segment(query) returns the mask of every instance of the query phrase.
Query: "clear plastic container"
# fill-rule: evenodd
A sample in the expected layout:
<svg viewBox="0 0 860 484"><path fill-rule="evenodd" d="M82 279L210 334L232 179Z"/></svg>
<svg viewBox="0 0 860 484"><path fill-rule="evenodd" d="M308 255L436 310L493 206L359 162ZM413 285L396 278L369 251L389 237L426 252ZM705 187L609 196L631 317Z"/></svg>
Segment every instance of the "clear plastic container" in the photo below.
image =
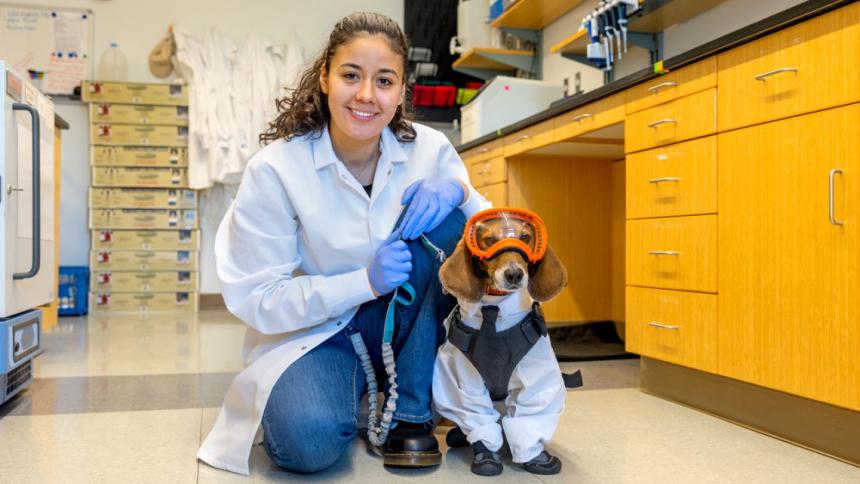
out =
<svg viewBox="0 0 860 484"><path fill-rule="evenodd" d="M101 81L127 81L128 73L128 66L127 59L123 52L119 49L117 43L113 42L107 50L100 57L98 74Z"/></svg>

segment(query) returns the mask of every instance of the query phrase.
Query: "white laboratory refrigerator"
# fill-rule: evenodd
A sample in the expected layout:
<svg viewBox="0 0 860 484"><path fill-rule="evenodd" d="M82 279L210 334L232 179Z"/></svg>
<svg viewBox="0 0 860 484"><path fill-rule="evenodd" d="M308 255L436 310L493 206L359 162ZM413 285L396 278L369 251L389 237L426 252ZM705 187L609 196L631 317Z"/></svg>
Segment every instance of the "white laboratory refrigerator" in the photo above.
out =
<svg viewBox="0 0 860 484"><path fill-rule="evenodd" d="M0 59L0 89L4 93L3 112L0 123L0 209L3 218L0 224L0 332L0 404L27 387L32 381L32 360L40 351L41 306L53 301L56 284L54 266L53 205L54 109L53 102L24 77L14 71Z"/></svg>

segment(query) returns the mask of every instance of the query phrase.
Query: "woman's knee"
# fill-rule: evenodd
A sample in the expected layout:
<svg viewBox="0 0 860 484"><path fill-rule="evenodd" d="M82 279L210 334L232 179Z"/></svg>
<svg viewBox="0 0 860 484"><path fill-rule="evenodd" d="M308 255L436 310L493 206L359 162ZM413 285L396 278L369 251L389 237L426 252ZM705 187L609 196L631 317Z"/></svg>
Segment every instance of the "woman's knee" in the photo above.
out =
<svg viewBox="0 0 860 484"><path fill-rule="evenodd" d="M355 430L336 423L329 419L319 418L311 419L296 415L289 419L281 418L279 422L273 422L271 416L264 420L264 447L271 460L279 467L293 472L306 473L319 472L332 466L345 452L355 434Z"/></svg>
<svg viewBox="0 0 860 484"><path fill-rule="evenodd" d="M427 234L428 238L448 255L453 251L457 243L462 237L466 221L466 217L459 209L455 209L436 227Z"/></svg>

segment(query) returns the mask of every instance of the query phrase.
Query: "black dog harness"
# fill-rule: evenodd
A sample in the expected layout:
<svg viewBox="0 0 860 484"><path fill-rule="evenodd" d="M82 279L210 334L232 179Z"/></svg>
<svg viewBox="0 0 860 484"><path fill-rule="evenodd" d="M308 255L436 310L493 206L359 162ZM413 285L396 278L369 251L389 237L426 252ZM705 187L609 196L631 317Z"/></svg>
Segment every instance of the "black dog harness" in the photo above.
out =
<svg viewBox="0 0 860 484"><path fill-rule="evenodd" d="M482 377L493 401L504 399L508 393L508 387L512 373L521 360L537 342L541 336L547 336L547 329L543 315L537 302L535 301L530 312L520 322L504 331L497 333L495 324L499 313L498 306L487 305L481 308L483 321L479 330L473 329L463 324L458 306L453 310L447 339L469 359Z"/></svg>

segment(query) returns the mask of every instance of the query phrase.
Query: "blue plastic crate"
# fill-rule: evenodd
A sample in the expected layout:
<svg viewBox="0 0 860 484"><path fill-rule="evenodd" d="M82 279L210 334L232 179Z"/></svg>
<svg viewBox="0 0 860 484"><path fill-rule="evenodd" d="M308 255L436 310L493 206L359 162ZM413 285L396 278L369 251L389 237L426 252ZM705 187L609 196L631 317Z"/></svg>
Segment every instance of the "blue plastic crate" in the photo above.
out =
<svg viewBox="0 0 860 484"><path fill-rule="evenodd" d="M59 266L58 298L59 302L58 307L58 316L79 316L87 314L88 308L89 266Z"/></svg>

